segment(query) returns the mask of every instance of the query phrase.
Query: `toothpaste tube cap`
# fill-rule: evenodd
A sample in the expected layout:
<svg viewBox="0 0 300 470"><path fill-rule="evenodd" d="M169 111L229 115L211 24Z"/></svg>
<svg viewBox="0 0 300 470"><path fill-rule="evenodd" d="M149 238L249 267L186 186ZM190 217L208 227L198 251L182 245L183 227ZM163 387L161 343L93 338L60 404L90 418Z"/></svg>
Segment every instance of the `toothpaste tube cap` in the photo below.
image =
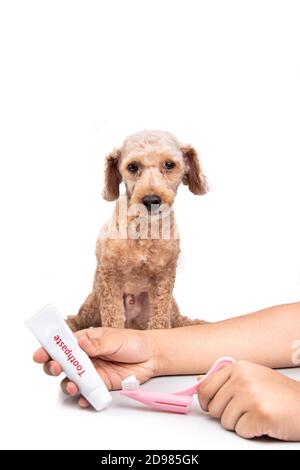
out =
<svg viewBox="0 0 300 470"><path fill-rule="evenodd" d="M98 411L102 410L103 409L109 404L112 399L112 398L105 386L103 385L104 386L99 386L92 392L88 395L84 396L94 408Z"/></svg>

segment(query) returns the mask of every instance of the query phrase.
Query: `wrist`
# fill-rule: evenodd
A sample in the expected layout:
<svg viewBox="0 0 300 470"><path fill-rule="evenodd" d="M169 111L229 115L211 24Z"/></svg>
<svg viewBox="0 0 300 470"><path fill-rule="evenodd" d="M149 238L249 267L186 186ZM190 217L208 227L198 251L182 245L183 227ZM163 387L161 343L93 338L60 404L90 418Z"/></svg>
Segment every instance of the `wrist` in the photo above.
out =
<svg viewBox="0 0 300 470"><path fill-rule="evenodd" d="M199 360L203 355L203 341L199 341L204 338L203 332L205 331L207 337L209 329L213 334L213 325L195 325L186 327L157 330L144 330L147 335L155 364L155 376L170 375L175 375L198 374L202 373L208 370L215 356L214 352L206 355L201 361Z"/></svg>
<svg viewBox="0 0 300 470"><path fill-rule="evenodd" d="M163 337L163 333L167 334L167 330L146 330L145 333L147 336L152 354L153 359L155 367L154 370L154 376L169 375L170 373L167 369L167 362L165 352L166 338Z"/></svg>

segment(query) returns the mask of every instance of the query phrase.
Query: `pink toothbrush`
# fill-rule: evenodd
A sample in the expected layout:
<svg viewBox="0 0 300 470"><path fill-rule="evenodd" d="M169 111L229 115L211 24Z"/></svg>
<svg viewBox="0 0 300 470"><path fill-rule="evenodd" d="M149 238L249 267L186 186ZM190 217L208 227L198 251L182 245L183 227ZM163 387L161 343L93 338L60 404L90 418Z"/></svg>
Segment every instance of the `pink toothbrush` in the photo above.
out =
<svg viewBox="0 0 300 470"><path fill-rule="evenodd" d="M134 375L133 375L122 381L122 389L121 394L140 402L154 409L159 410L185 414L187 413L192 403L193 395L197 393L199 387L203 381L214 373L227 366L234 363L236 361L230 357L222 357L216 361L204 377L203 377L193 386L180 392L170 393L149 392L141 390L139 382ZM205 413L207 411L201 410Z"/></svg>

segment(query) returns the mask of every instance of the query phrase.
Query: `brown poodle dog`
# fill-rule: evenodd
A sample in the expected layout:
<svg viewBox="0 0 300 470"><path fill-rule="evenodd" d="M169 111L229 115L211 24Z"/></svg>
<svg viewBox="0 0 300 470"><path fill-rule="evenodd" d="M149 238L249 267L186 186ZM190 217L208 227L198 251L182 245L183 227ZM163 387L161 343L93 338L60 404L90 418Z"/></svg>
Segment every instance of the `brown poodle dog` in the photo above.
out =
<svg viewBox="0 0 300 470"><path fill-rule="evenodd" d="M196 151L190 146L181 145L174 136L169 133L160 131L141 131L127 138L120 149L114 150L106 159L104 198L109 201L117 200L112 220L104 226L99 236L96 248L97 264L93 289L76 316L68 317L67 322L73 331L93 326L145 329L157 329L184 326L202 321L189 319L180 315L176 302L172 294L176 273L176 268L179 251L179 243L172 206L180 183L186 184L192 193L203 196L207 191L206 178L202 173ZM119 185L123 181L126 188L126 195L119 197Z"/></svg>

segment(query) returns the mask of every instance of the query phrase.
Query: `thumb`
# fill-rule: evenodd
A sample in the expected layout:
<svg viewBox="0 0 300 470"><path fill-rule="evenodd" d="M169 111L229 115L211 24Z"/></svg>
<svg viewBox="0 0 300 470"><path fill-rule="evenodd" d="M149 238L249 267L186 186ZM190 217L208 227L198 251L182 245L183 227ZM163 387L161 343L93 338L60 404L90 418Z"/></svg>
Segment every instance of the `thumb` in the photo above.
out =
<svg viewBox="0 0 300 470"><path fill-rule="evenodd" d="M99 327L97 328L91 328L79 331L76 334L78 342L82 349L91 357L103 357L106 359L116 359L115 354L119 352L122 348L123 344L123 337L120 331L116 329L112 328L103 328Z"/></svg>

